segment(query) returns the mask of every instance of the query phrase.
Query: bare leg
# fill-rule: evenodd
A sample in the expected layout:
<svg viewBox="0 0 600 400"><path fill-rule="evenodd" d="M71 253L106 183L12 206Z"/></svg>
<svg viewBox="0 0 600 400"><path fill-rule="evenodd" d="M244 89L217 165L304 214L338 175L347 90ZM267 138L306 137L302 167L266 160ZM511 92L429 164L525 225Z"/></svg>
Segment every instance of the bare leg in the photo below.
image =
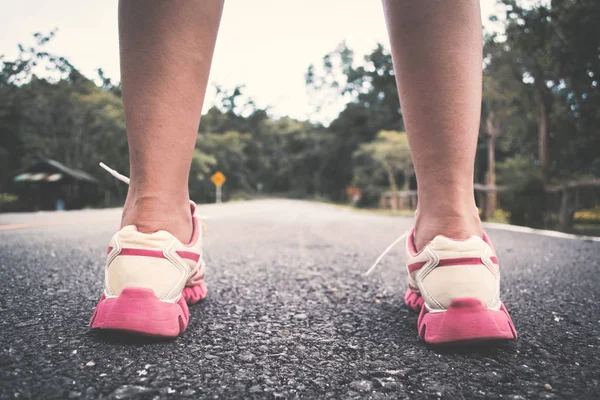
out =
<svg viewBox="0 0 600 400"><path fill-rule="evenodd" d="M406 126L418 183L419 206L415 230L415 245L420 249L437 235L442 234L454 239L465 239L473 235L482 235L481 223L475 207L473 187L475 154L479 127L482 85L482 35L479 0L449 1L421 0L383 0L404 120Z"/></svg>
<svg viewBox="0 0 600 400"><path fill-rule="evenodd" d="M121 0L119 4L119 25L122 87L130 155L131 181L122 219L123 226L133 224L142 232L149 233L162 229L166 230L185 243L191 238L192 224L189 205L188 177L219 24L223 6L223 0L172 1L166 0Z"/></svg>

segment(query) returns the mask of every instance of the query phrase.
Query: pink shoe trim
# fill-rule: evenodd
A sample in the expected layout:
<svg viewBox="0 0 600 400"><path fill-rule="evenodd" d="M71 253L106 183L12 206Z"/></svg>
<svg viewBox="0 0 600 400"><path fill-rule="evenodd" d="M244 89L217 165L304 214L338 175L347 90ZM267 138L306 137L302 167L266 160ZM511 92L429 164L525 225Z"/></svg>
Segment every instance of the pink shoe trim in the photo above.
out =
<svg viewBox="0 0 600 400"><path fill-rule="evenodd" d="M162 250L145 249L137 248L122 248L119 252L118 256L140 256L158 258L166 258Z"/></svg>
<svg viewBox="0 0 600 400"><path fill-rule="evenodd" d="M472 298L453 299L447 311L432 313L428 312L426 307L422 306L417 324L420 338L430 344L442 344L507 339L517 339L517 333L513 323L504 305L497 311L486 308L478 299Z"/></svg>
<svg viewBox="0 0 600 400"><path fill-rule="evenodd" d="M419 252L416 248L414 241L414 239L415 227L413 226L407 235L407 248L410 256L414 257L418 255L420 253Z"/></svg>
<svg viewBox="0 0 600 400"><path fill-rule="evenodd" d="M427 262L417 262L415 263L409 264L408 267L409 273L415 272L416 271L423 267L426 263Z"/></svg>
<svg viewBox="0 0 600 400"><path fill-rule="evenodd" d="M145 249L134 248L124 248L120 250L118 256L140 256L167 259L162 250ZM200 258L200 254L192 252L186 251L175 251L181 258L188 259L193 261L198 262ZM113 250L109 247L108 254Z"/></svg>
<svg viewBox="0 0 600 400"><path fill-rule="evenodd" d="M159 337L175 337L184 332L187 327L190 316L187 301L191 304L200 300L206 296L206 287L204 283L189 288L185 288L180 299L175 303L171 303L160 301L151 289L141 288L125 288L117 298L106 298L103 294L94 312L90 322L90 327L94 329L104 329L117 330Z"/></svg>
<svg viewBox="0 0 600 400"><path fill-rule="evenodd" d="M461 258L443 259L439 260L439 262L437 266L443 267L444 266L450 266L471 265L475 265L482 264L482 261L480 257L471 257L467 258Z"/></svg>
<svg viewBox="0 0 600 400"><path fill-rule="evenodd" d="M467 265L478 265L483 263L481 257L472 257L468 258L462 258L444 259L440 259L436 267L454 266ZM413 273L423 267L427 262L416 262L408 265L408 269L409 273ZM494 264L498 264L499 262L497 257L493 256L491 260Z"/></svg>
<svg viewBox="0 0 600 400"><path fill-rule="evenodd" d="M181 258L188 259L193 261L198 262L200 258L200 254L192 252L186 251L176 251L176 252Z"/></svg>
<svg viewBox="0 0 600 400"><path fill-rule="evenodd" d="M419 312L421 309L423 305L424 301L421 295L418 293L414 291L409 288L406 293L404 297L405 304L415 312Z"/></svg>
<svg viewBox="0 0 600 400"><path fill-rule="evenodd" d="M184 288L183 293L182 291L182 296L188 304L194 304L201 300L205 298L207 294L207 288L205 282L202 282L196 285Z"/></svg>

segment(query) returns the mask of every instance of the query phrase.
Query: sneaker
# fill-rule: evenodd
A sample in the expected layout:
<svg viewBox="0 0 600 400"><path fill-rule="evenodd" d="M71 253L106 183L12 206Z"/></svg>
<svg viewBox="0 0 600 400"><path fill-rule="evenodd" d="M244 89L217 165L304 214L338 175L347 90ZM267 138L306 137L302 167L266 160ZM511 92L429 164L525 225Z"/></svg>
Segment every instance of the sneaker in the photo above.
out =
<svg viewBox="0 0 600 400"><path fill-rule="evenodd" d="M90 321L90 328L125 331L140 334L161 337L175 337L186 330L190 317L188 305L195 303L206 297L207 289L204 280L205 267L202 257L202 240L206 226L204 222L196 213L196 205L190 201L193 224L192 240L187 244L182 243L167 231L162 230L149 234L140 232L132 225L124 227L111 238L109 245L105 273L105 289Z"/></svg>
<svg viewBox="0 0 600 400"><path fill-rule="evenodd" d="M517 333L508 312L499 297L500 281L499 263L490 239L484 232L483 238L473 236L466 240L454 240L441 235L437 236L420 251L416 250L413 239L414 228L399 239L382 254L370 271L392 247L406 236L406 246L408 277L408 289L404 298L406 306L419 313L417 325L419 337L428 344L443 344L504 339L517 339Z"/></svg>

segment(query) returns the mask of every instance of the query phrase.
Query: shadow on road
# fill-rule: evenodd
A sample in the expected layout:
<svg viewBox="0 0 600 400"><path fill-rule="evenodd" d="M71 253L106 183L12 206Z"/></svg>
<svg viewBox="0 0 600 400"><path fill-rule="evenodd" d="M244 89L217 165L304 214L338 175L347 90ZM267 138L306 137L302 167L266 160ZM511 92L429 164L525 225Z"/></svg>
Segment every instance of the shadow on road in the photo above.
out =
<svg viewBox="0 0 600 400"><path fill-rule="evenodd" d="M476 343L467 343L461 344L430 346L432 345L425 346L430 350L441 355L447 355L451 354L460 355L481 356L490 357L497 356L501 354L505 355L511 353L516 353L517 349L514 342L515 341L499 340L497 341L491 341Z"/></svg>
<svg viewBox="0 0 600 400"><path fill-rule="evenodd" d="M91 330L88 335L94 342L112 344L118 345L122 344L129 345L142 345L157 344L170 343L175 340L172 338L167 338L152 336L148 336L117 331L103 330Z"/></svg>
<svg viewBox="0 0 600 400"><path fill-rule="evenodd" d="M472 358L504 356L517 353L517 342L508 340L503 340L476 342L469 342L446 345L426 345L418 338L416 330L418 314L409 309L404 305L394 305L388 304L384 306L374 307L372 311L365 313L368 315L375 316L376 321L370 320L362 322L371 326L374 322L378 328L370 330L371 340L377 341L376 335L380 340L391 340L401 347L405 348L409 345L413 345L417 348L422 347L433 353L440 355L463 355Z"/></svg>

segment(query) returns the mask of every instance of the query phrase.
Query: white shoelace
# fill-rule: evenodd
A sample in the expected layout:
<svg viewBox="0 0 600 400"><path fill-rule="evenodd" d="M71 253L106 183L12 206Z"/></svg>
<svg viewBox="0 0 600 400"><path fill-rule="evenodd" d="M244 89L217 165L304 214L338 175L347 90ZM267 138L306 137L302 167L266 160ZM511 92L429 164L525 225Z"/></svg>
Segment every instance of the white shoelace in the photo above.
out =
<svg viewBox="0 0 600 400"><path fill-rule="evenodd" d="M121 174L115 170L109 167L105 164L101 161L98 165L108 172L114 177L119 180L129 185L130 181L131 180L127 177Z"/></svg>
<svg viewBox="0 0 600 400"><path fill-rule="evenodd" d="M374 263L370 268L365 274L367 276L373 271L374 271L381 261L390 250L400 242L407 237L407 236L409 232L406 232L395 240L392 244L387 247L382 254L378 257Z"/></svg>

